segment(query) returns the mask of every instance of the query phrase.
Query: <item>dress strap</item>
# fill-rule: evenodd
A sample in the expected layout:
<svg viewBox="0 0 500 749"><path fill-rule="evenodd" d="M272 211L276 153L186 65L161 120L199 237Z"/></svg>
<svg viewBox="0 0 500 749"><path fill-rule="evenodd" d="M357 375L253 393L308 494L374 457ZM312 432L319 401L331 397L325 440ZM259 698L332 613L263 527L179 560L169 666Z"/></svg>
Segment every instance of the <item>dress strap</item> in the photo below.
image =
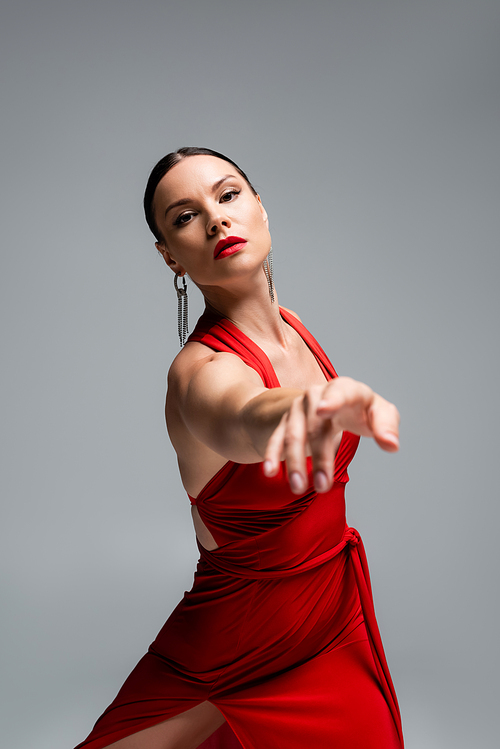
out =
<svg viewBox="0 0 500 749"><path fill-rule="evenodd" d="M188 337L188 342L197 341L218 352L226 352L236 354L246 364L259 374L265 387L270 388L280 387L280 384L270 360L262 349L254 343L251 339L229 320L211 312L205 312L199 319L193 333Z"/></svg>
<svg viewBox="0 0 500 749"><path fill-rule="evenodd" d="M297 317L286 310L280 307L280 313L282 317L301 337L310 349L317 360L328 379L336 378L338 375L326 353L314 337Z"/></svg>
<svg viewBox="0 0 500 749"><path fill-rule="evenodd" d="M188 338L188 342L195 341L202 343L215 351L232 353L237 355L249 366L258 372L265 386L269 388L279 387L280 383L268 357L262 349L258 346L232 322L212 311L207 311L199 319L194 330ZM283 320L295 330L310 349L317 360L327 379L337 377L337 373L328 357L320 345L303 324L291 313L280 307L280 313Z"/></svg>

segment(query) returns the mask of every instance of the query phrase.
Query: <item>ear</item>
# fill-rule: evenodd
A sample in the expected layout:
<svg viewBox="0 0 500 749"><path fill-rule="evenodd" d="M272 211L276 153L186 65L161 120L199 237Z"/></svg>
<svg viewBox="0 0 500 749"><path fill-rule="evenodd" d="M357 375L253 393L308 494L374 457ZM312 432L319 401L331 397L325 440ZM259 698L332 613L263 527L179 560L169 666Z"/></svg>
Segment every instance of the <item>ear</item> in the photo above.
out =
<svg viewBox="0 0 500 749"><path fill-rule="evenodd" d="M185 273L185 270L183 268L171 255L163 243L156 242L155 246L160 255L163 257L167 265L171 268L174 273L179 273L182 277Z"/></svg>
<svg viewBox="0 0 500 749"><path fill-rule="evenodd" d="M256 198L258 202L263 218L264 222L265 222L268 229L269 229L269 225L268 216L266 211L263 205L259 194L256 194Z"/></svg>

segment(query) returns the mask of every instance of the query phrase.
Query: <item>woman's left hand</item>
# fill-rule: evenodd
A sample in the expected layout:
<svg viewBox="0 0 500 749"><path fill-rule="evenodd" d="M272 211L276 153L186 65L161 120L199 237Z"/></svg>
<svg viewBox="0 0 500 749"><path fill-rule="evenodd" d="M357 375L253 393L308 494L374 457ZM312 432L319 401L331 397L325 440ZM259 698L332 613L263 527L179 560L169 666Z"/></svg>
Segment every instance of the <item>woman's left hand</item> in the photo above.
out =
<svg viewBox="0 0 500 749"><path fill-rule="evenodd" d="M338 434L345 430L361 436L372 437L382 449L392 453L399 449L399 413L395 406L374 392L366 385L347 377L337 377L323 386L314 386L295 398L268 441L264 457L264 471L267 476L276 475L281 461L285 459L291 490L298 495L307 489L306 456L311 455L312 459L315 489L319 492L326 492L331 488L333 481L335 452L338 447Z"/></svg>

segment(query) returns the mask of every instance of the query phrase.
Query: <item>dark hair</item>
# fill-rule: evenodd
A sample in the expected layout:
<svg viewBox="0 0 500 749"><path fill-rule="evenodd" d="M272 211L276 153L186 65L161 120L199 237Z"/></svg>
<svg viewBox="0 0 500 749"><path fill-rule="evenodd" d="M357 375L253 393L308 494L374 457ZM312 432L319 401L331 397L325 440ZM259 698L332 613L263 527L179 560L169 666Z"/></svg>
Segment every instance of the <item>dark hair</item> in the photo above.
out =
<svg viewBox="0 0 500 749"><path fill-rule="evenodd" d="M254 194L257 194L247 176L239 166L229 158L218 152L207 148L189 147L182 147L176 151L166 155L156 164L152 170L148 180L144 196L144 208L146 220L148 225L158 242L162 242L163 238L155 220L154 211L154 197L156 189L160 181L170 169L186 157L198 155L212 156L223 160L231 164L245 180Z"/></svg>

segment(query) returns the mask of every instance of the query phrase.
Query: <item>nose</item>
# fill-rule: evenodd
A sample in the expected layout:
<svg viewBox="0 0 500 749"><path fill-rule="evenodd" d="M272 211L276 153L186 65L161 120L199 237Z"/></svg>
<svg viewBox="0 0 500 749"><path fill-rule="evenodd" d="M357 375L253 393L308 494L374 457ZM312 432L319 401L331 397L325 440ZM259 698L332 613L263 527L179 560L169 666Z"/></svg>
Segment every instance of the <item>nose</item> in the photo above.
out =
<svg viewBox="0 0 500 749"><path fill-rule="evenodd" d="M207 231L210 236L214 236L219 232L221 228L229 229L231 226L231 222L228 216L222 212L218 212L220 213L215 213L209 217L207 224Z"/></svg>

